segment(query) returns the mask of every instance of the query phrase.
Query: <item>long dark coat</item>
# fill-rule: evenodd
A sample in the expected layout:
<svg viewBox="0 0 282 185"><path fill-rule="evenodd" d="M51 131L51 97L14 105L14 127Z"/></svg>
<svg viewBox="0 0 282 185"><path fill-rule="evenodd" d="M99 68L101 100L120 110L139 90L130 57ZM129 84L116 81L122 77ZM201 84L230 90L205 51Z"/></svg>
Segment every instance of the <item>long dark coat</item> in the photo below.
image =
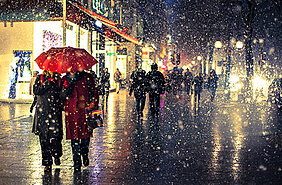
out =
<svg viewBox="0 0 282 185"><path fill-rule="evenodd" d="M60 98L60 91L61 93L60 85L61 81L60 77L56 82L52 82L44 75L39 75L36 79L33 88L33 93L38 97L37 101L32 132L39 135L42 139L53 138L62 139L63 135L62 118L62 104Z"/></svg>
<svg viewBox="0 0 282 185"><path fill-rule="evenodd" d="M212 90L218 89L217 88L217 84L218 78L216 74L214 73L212 73L208 78L208 88Z"/></svg>
<svg viewBox="0 0 282 185"><path fill-rule="evenodd" d="M134 96L137 97L145 96L147 91L148 85L148 81L146 77L146 71L140 68L136 70L131 74L131 76L132 82L130 86L130 95L134 90Z"/></svg>
<svg viewBox="0 0 282 185"><path fill-rule="evenodd" d="M148 89L149 93L156 94L164 94L165 90L165 80L163 75L160 71L154 70L153 70L149 72L146 76L148 80Z"/></svg>
<svg viewBox="0 0 282 185"><path fill-rule="evenodd" d="M98 90L96 87L95 82L93 77L90 73L82 72L78 72L74 77L72 81L67 75L62 78L62 83L64 88L68 88L71 90L70 93L64 102L65 117L66 129L66 139L82 139L92 137L92 132L87 131L86 120L87 115L86 110L88 106L89 108L90 102L90 94L94 100L94 108L98 108L99 99Z"/></svg>

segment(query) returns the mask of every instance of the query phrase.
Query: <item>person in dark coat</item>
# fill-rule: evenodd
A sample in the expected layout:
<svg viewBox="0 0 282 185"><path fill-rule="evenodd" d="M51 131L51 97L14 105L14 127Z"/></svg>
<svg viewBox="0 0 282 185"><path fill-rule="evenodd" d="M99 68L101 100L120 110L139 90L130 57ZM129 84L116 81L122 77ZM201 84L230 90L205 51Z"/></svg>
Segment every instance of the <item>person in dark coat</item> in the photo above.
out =
<svg viewBox="0 0 282 185"><path fill-rule="evenodd" d="M188 95L191 95L191 88L193 80L193 76L192 72L189 71L189 68L187 68L183 76L184 80L185 89Z"/></svg>
<svg viewBox="0 0 282 185"><path fill-rule="evenodd" d="M33 86L35 82L36 78L37 77L39 73L38 71L34 71L33 74L33 75L30 81L29 90L29 94L34 96L34 99L30 108L30 113L34 112L33 111L34 106L35 107L37 101L37 97L34 95L33 90Z"/></svg>
<svg viewBox="0 0 282 185"><path fill-rule="evenodd" d="M62 144L61 144L63 136L62 117L62 105L60 97L61 88L60 90L61 82L61 78L48 71L44 71L43 73L37 77L33 86L33 93L37 96L36 111L35 109L34 122L32 132L39 136L40 143L41 147L42 157L42 164L46 168L43 170L50 171L53 163L52 156L56 165L60 165L60 158L62 155Z"/></svg>
<svg viewBox="0 0 282 185"><path fill-rule="evenodd" d="M157 116L159 115L160 103L160 95L165 93L165 80L163 75L159 70L158 72L158 68L157 64L152 64L151 66L151 70L146 76L148 80L148 85L149 99L150 111L152 115L153 116Z"/></svg>
<svg viewBox="0 0 282 185"><path fill-rule="evenodd" d="M214 69L212 69L208 77L207 84L208 82L208 88L211 93L211 101L215 100L214 99L217 87L218 76L217 75Z"/></svg>
<svg viewBox="0 0 282 185"><path fill-rule="evenodd" d="M146 96L147 87L148 85L146 75L146 71L141 68L139 68L135 70L131 75L132 85L131 83L129 95L131 96L133 91L134 91L134 96L136 100L136 110L139 118L142 117L143 117L143 111L145 106Z"/></svg>
<svg viewBox="0 0 282 185"><path fill-rule="evenodd" d="M90 138L94 133L88 129L86 123L86 119L88 115L87 110L91 105L91 108L98 109L99 97L95 82L93 77L91 74L84 71L73 73L67 73L62 79L62 91L61 95L62 99L64 99L63 103L65 112L66 134L66 139L71 140L71 144L73 156L74 168L75 171L81 171L82 162L81 158L82 156L84 166L89 166L89 158L88 158Z"/></svg>
<svg viewBox="0 0 282 185"><path fill-rule="evenodd" d="M100 83L101 93L104 98L105 95L106 102L107 102L109 94L110 84L110 73L108 72L108 68L104 68L104 71L100 79Z"/></svg>
<svg viewBox="0 0 282 185"><path fill-rule="evenodd" d="M194 97L195 102L195 106L197 102L198 103L198 107L199 107L200 97L201 91L202 93L203 84L203 80L202 73L198 73L198 75L194 78L193 82L194 86L194 93L195 99Z"/></svg>

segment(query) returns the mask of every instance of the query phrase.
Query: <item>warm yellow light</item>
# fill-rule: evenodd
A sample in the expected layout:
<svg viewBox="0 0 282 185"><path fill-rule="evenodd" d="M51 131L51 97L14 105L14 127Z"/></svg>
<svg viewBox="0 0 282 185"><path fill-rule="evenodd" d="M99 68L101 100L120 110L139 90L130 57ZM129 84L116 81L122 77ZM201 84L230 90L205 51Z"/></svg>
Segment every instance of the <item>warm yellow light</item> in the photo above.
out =
<svg viewBox="0 0 282 185"><path fill-rule="evenodd" d="M195 63L195 61L192 61L193 66Z"/></svg>
<svg viewBox="0 0 282 185"><path fill-rule="evenodd" d="M259 43L262 44L263 44L264 40L263 39L259 39Z"/></svg>
<svg viewBox="0 0 282 185"><path fill-rule="evenodd" d="M215 44L215 48L221 48L222 47L222 43L220 41L216 41Z"/></svg>
<svg viewBox="0 0 282 185"><path fill-rule="evenodd" d="M238 41L236 44L236 48L241 49L243 48L243 42L242 41Z"/></svg>
<svg viewBox="0 0 282 185"><path fill-rule="evenodd" d="M201 56L197 56L197 60L200 60L198 61L202 60L202 57Z"/></svg>

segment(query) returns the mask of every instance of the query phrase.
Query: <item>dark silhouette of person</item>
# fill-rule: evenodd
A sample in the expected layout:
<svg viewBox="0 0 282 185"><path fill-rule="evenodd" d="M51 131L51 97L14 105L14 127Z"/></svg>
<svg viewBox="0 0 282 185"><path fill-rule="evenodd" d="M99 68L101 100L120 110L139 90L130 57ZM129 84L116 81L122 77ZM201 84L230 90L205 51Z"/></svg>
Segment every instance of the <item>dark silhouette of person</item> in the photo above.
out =
<svg viewBox="0 0 282 185"><path fill-rule="evenodd" d="M207 80L208 88L211 93L211 101L215 100L214 99L217 87L218 76L217 75L214 69L212 69L209 75Z"/></svg>
<svg viewBox="0 0 282 185"><path fill-rule="evenodd" d="M195 106L197 102L198 106L199 108L200 99L200 95L202 91L203 85L203 80L202 73L198 73L198 75L194 78L193 82L194 86L194 93L195 99L194 97L195 104Z"/></svg>
<svg viewBox="0 0 282 185"><path fill-rule="evenodd" d="M89 158L88 158L90 138L93 137L93 130L89 130L86 123L87 119L89 115L87 112L88 108L93 104L93 108L97 110L98 109L99 99L98 90L95 83L93 75L84 71L81 71L73 73L67 73L62 79L62 91L61 95L63 102L65 112L66 134L66 139L71 140L71 144L73 157L74 167L74 171L81 171L82 162L85 166L89 166Z"/></svg>
<svg viewBox="0 0 282 185"><path fill-rule="evenodd" d="M115 74L114 72L114 79L116 86L116 92L118 95L121 85L121 75L122 77L121 73L117 67Z"/></svg>
<svg viewBox="0 0 282 185"><path fill-rule="evenodd" d="M146 94L148 83L146 76L146 72L142 68L138 68L131 74L131 78L132 82L130 86L130 90L129 94L131 97L133 90L134 92L134 96L136 100L136 110L139 118L143 117L143 112L145 105L146 98Z"/></svg>
<svg viewBox="0 0 282 185"><path fill-rule="evenodd" d="M62 140L63 136L62 115L62 103L60 98L61 86L61 78L55 76L53 72L45 71L37 77L33 86L33 93L37 96L37 100L32 132L39 136L40 143L41 147L42 157L42 165L45 166L45 171L51 171L53 162L52 156L56 165L60 165L60 158L62 155Z"/></svg>
<svg viewBox="0 0 282 185"><path fill-rule="evenodd" d="M102 96L105 97L107 103L108 99L110 86L110 73L108 72L108 68L104 68L104 71L100 79L100 84L101 84L100 88Z"/></svg>
<svg viewBox="0 0 282 185"><path fill-rule="evenodd" d="M185 89L188 95L191 95L191 88L193 80L193 76L192 72L189 71L189 68L187 68L183 76L184 81Z"/></svg>
<svg viewBox="0 0 282 185"><path fill-rule="evenodd" d="M151 71L149 71L147 75L148 83L149 101L151 115L156 117L159 115L160 105L160 95L165 93L165 80L163 75L159 70L158 72L158 68L157 64L152 64L151 67Z"/></svg>
<svg viewBox="0 0 282 185"><path fill-rule="evenodd" d="M33 75L30 81L29 90L29 94L34 96L34 99L30 108L30 113L32 113L34 107L35 107L37 100L37 96L34 95L33 90L33 86L35 82L36 78L37 77L39 73L38 71L34 71L33 74Z"/></svg>

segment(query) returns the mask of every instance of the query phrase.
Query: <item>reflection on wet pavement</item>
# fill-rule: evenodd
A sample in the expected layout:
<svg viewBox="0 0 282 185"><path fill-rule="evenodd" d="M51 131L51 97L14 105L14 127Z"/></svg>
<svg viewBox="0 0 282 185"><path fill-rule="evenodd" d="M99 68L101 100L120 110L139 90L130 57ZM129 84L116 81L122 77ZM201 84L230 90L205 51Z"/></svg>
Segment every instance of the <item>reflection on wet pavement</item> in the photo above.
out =
<svg viewBox="0 0 282 185"><path fill-rule="evenodd" d="M0 181L6 184L280 184L282 176L281 119L281 114L275 110L261 104L246 105L233 102L227 103L218 99L212 104L204 95L199 108L195 112L195 107L189 97L183 94L177 97L168 93L162 97L160 117L151 117L146 104L143 119L138 119L134 111L134 98L128 96L124 89L119 94L111 93L107 102L104 106L104 127L96 129L90 145L90 165L77 173L73 173L71 148L69 141L64 140L62 162L61 166L54 166L51 173L44 173L41 163L41 155L38 137L31 133L32 117L22 115L28 115L29 105L21 104L8 105L1 103L1 117L0 121L2 128L0 132Z"/></svg>

